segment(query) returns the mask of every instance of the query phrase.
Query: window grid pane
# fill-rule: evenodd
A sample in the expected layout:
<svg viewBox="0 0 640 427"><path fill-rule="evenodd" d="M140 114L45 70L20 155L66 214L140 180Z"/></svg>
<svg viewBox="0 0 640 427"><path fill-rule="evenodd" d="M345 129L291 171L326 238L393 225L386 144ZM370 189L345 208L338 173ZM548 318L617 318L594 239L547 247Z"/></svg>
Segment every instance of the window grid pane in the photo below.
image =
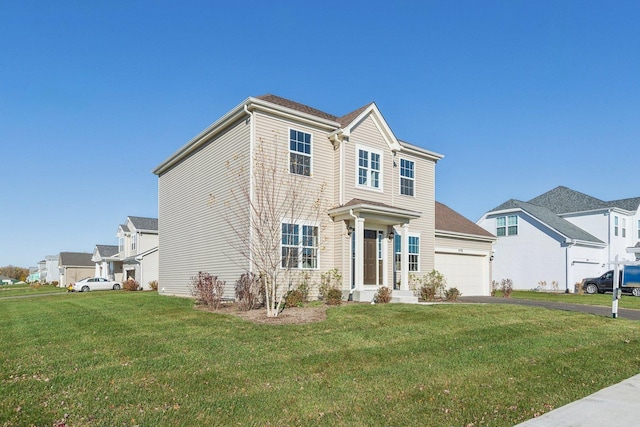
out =
<svg viewBox="0 0 640 427"><path fill-rule="evenodd" d="M371 187L374 188L380 188L381 174L381 155L378 153L372 152L362 149L358 149L358 185Z"/></svg>
<svg viewBox="0 0 640 427"><path fill-rule="evenodd" d="M291 268L314 269L318 267L318 227L316 226L282 223L282 251L281 249L282 258L281 266L284 268Z"/></svg>
<svg viewBox="0 0 640 427"><path fill-rule="evenodd" d="M409 160L401 159L400 162L400 194L414 196L414 162Z"/></svg>
<svg viewBox="0 0 640 427"><path fill-rule="evenodd" d="M290 129L290 173L298 174L308 176L310 176L311 160L311 135L307 133Z"/></svg>

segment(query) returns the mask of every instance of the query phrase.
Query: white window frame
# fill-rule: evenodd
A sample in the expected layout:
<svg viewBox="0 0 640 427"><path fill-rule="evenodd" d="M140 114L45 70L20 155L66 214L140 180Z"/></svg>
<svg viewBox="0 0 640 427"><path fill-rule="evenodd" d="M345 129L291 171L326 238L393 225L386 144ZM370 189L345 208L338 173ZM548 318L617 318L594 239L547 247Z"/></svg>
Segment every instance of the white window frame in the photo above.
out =
<svg viewBox="0 0 640 427"><path fill-rule="evenodd" d="M300 176L313 176L313 134L309 132L304 131L294 128L289 128L287 142L288 140L288 147L289 157L288 155L289 173L294 174ZM292 142L291 133L296 132L304 134L309 136L309 153L301 152L296 149L294 151L291 147L291 140ZM302 173L302 174L292 171L292 155L308 157L309 161L309 175ZM302 167L305 168L304 164Z"/></svg>
<svg viewBox="0 0 640 427"><path fill-rule="evenodd" d="M355 184L357 188L361 188L379 192L383 192L383 167L384 163L383 158L383 153L380 151L360 144L356 144L355 149ZM360 164L360 151L363 151L367 153L367 163L366 167L362 167ZM378 156L378 163L379 169L372 169L371 153ZM366 169L366 181L364 184L360 183L360 169ZM374 172L377 173L377 178L378 186L372 186Z"/></svg>
<svg viewBox="0 0 640 427"><path fill-rule="evenodd" d="M619 220L618 216L614 216L614 236L618 236L619 234Z"/></svg>
<svg viewBox="0 0 640 427"><path fill-rule="evenodd" d="M131 251L135 251L137 250L138 242L138 234L136 233L132 233L131 238Z"/></svg>
<svg viewBox="0 0 640 427"><path fill-rule="evenodd" d="M626 218L622 217L621 220L621 236L622 238L626 238Z"/></svg>
<svg viewBox="0 0 640 427"><path fill-rule="evenodd" d="M416 197L416 181L415 177L416 173L416 161L404 158L400 158L398 171L399 175L399 194L405 196L412 197ZM402 162L410 162L413 166L411 170L414 177L403 176L403 171ZM403 189L402 182L403 179L410 181L412 185L411 187L412 191L412 194L407 194L403 193Z"/></svg>
<svg viewBox="0 0 640 427"><path fill-rule="evenodd" d="M496 236L501 237L514 236L519 234L519 224L518 215L511 214L509 215L505 215L496 217ZM502 225L499 223L501 219L504 220L504 224ZM500 233L499 229L504 229L503 235ZM510 221L510 219L516 219L512 224ZM510 231L515 227L515 233Z"/></svg>
<svg viewBox="0 0 640 427"><path fill-rule="evenodd" d="M305 221L294 221L285 219L280 222L280 253L281 259L280 264L280 268L285 269L289 268L293 270L319 270L320 266L320 247L319 243L320 239L320 228L318 223ZM297 227L296 234L296 241L292 244L285 244L283 241L283 225L288 225ZM283 252L285 248L295 248L297 253L297 259L294 265L287 267L285 264L286 259ZM303 255L305 249L312 249L315 253L315 267L305 267L303 263L305 258ZM305 227L310 227L315 228L315 245L313 246L305 245L305 238L304 231Z"/></svg>
<svg viewBox="0 0 640 427"><path fill-rule="evenodd" d="M421 249L421 245L420 243L421 237L419 232L408 232L408 241L410 241L413 237L418 239L417 253L409 252L411 248L411 243L409 243L409 248L407 248L407 253L409 257L409 261L408 263L409 267L408 269L410 273L420 273ZM401 233L396 233L394 237L393 246L394 259L393 260L396 264L396 272L401 272L402 258L402 237ZM412 255L416 257L416 259L413 263L411 260ZM396 249L396 241L400 242L399 243ZM412 269L412 265L415 265L415 269Z"/></svg>

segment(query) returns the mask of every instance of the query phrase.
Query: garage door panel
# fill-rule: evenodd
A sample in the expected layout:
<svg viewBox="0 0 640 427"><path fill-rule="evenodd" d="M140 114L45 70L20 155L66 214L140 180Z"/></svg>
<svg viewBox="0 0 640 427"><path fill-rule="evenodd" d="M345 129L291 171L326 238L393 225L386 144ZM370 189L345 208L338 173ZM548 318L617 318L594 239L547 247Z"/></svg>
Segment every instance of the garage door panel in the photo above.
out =
<svg viewBox="0 0 640 427"><path fill-rule="evenodd" d="M486 268L486 256L476 256L460 254L442 253L436 253L435 258L435 267L439 272L443 274L447 281L446 288L456 287L464 296L481 295L489 295L488 276L485 270Z"/></svg>

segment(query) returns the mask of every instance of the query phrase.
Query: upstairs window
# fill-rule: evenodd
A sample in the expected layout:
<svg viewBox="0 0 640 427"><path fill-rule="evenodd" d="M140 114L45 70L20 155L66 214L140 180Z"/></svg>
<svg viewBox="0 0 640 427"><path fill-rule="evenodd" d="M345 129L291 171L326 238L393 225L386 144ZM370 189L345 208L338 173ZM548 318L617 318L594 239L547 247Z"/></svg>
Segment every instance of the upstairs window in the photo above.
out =
<svg viewBox="0 0 640 427"><path fill-rule="evenodd" d="M414 196L414 187L415 175L414 169L415 165L413 161L402 159L400 161L400 194L405 195Z"/></svg>
<svg viewBox="0 0 640 427"><path fill-rule="evenodd" d="M518 235L518 219L517 215L508 215L510 216L498 217L496 219L496 234L498 237L505 236Z"/></svg>
<svg viewBox="0 0 640 427"><path fill-rule="evenodd" d="M131 249L132 251L136 251L137 247L138 235L137 233L133 233L131 236Z"/></svg>
<svg viewBox="0 0 640 427"><path fill-rule="evenodd" d="M623 239L624 238L626 237L626 218L622 218L621 231Z"/></svg>
<svg viewBox="0 0 640 427"><path fill-rule="evenodd" d="M289 149L290 153L290 173L307 176L311 176L311 134L291 129L290 130L290 145Z"/></svg>
<svg viewBox="0 0 640 427"><path fill-rule="evenodd" d="M614 235L617 236L619 235L619 218L616 216L614 216Z"/></svg>
<svg viewBox="0 0 640 427"><path fill-rule="evenodd" d="M381 189L381 164L382 154L378 152L361 148L357 148L358 160L358 186L367 187L377 189Z"/></svg>

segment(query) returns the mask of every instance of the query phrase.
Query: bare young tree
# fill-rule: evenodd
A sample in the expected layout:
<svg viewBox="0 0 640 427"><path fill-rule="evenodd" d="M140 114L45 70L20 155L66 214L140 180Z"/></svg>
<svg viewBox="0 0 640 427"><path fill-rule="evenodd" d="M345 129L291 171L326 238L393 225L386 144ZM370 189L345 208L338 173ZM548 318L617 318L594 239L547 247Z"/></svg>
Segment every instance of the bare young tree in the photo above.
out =
<svg viewBox="0 0 640 427"><path fill-rule="evenodd" d="M324 198L326 183L310 183L309 177L294 173L298 166L293 159L291 165L288 151L283 150L278 134L274 131L273 141L269 141L259 138L256 143L249 167L246 160L236 159L238 164L227 162L226 166L234 185L226 206L225 220L237 238L232 245L249 263L254 273L260 276L265 285L265 303L268 317L277 317L282 307L284 295L291 284L293 272L301 266L315 268L320 248L319 235L322 227L320 216L326 204Z"/></svg>

